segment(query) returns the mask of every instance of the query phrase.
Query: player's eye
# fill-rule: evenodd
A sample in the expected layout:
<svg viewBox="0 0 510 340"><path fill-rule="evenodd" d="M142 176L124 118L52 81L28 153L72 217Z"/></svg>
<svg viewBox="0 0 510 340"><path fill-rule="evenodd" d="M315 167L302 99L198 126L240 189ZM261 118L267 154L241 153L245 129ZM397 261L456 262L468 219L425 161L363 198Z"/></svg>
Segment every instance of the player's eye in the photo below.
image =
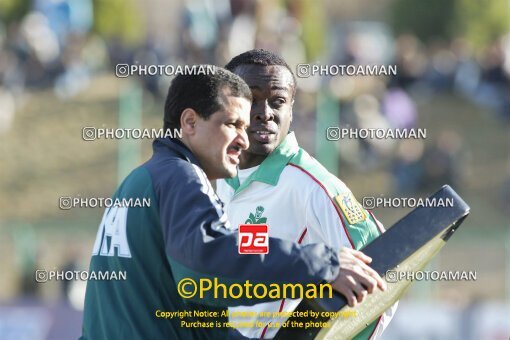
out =
<svg viewBox="0 0 510 340"><path fill-rule="evenodd" d="M282 98L279 98L275 99L271 102L272 106L278 108L282 106L284 103L285 105L285 100Z"/></svg>

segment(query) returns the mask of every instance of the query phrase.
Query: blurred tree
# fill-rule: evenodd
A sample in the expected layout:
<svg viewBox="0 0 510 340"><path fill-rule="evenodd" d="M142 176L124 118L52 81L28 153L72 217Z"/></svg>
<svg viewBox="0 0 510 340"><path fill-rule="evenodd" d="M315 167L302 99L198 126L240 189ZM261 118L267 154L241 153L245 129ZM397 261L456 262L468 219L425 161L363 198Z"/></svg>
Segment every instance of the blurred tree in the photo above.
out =
<svg viewBox="0 0 510 340"><path fill-rule="evenodd" d="M390 11L391 15L390 21L394 29L397 34L404 33L410 33L415 35L423 41L430 41L439 38L448 38L452 36L453 32L454 20L455 0L430 0L426 1L420 0L396 0L392 3Z"/></svg>
<svg viewBox="0 0 510 340"><path fill-rule="evenodd" d="M306 51L307 61L315 60L321 56L324 52L325 46L325 41L327 25L326 15L323 1L307 0L283 0L282 2L289 12L298 19L302 26L302 38Z"/></svg>
<svg viewBox="0 0 510 340"><path fill-rule="evenodd" d="M323 1L306 0L302 0L303 12L302 22L303 28L303 38L307 54L308 60L315 60L321 56L324 52L325 46L326 29L327 21L325 17L324 6Z"/></svg>
<svg viewBox="0 0 510 340"><path fill-rule="evenodd" d="M94 30L106 38L116 38L126 45L135 46L143 42L146 37L144 17L141 15L140 10L137 6L138 2L134 0L93 0L94 14Z"/></svg>
<svg viewBox="0 0 510 340"><path fill-rule="evenodd" d="M504 0L479 1L467 0L456 0L456 33L465 37L476 46L488 45L497 38L502 36L510 31L510 0Z"/></svg>
<svg viewBox="0 0 510 340"><path fill-rule="evenodd" d="M32 0L0 0L0 20L6 23L15 22L19 22L29 11L32 4Z"/></svg>
<svg viewBox="0 0 510 340"><path fill-rule="evenodd" d="M410 33L414 34L423 41L427 42L437 38L452 38L458 36L463 36L478 46L490 44L495 38L500 37L510 30L510 0L475 1L471 0L430 0L426 1L416 0L394 0L391 9L391 22L396 33Z"/></svg>

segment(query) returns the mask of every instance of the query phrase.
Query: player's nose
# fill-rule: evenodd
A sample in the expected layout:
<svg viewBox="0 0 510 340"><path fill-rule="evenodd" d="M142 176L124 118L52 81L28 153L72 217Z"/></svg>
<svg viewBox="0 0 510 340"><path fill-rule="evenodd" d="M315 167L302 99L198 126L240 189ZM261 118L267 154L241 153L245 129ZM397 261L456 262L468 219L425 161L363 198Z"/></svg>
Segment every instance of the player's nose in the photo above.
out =
<svg viewBox="0 0 510 340"><path fill-rule="evenodd" d="M273 112L267 101L262 101L255 105L252 109L252 118L256 121L268 121L273 119Z"/></svg>

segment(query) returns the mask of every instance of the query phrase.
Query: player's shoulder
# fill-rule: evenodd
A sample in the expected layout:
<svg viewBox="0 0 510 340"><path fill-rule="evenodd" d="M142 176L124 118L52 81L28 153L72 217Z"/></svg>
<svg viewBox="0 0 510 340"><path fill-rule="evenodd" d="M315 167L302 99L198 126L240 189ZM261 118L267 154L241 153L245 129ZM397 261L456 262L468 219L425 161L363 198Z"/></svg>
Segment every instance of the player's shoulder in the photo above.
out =
<svg viewBox="0 0 510 340"><path fill-rule="evenodd" d="M220 178L222 179L217 179L215 183L216 183L216 187L221 188L231 188L233 191L233 189L227 182L224 178Z"/></svg>
<svg viewBox="0 0 510 340"><path fill-rule="evenodd" d="M288 163L281 173L278 183L279 186L286 185L291 185L298 188L309 188L320 187L321 185L320 181L318 181L316 177L309 172L307 168L293 163Z"/></svg>
<svg viewBox="0 0 510 340"><path fill-rule="evenodd" d="M229 202L231 199L235 191L233 187L229 185L225 179L217 179L215 183L216 183L216 193L220 199L224 202Z"/></svg>
<svg viewBox="0 0 510 340"><path fill-rule="evenodd" d="M349 191L346 185L337 177L331 173L318 161L306 152L304 149L300 148L298 152L289 162L284 170L285 174L297 181L302 181L302 183L311 185L312 186L318 186L327 191L331 191L332 193L345 192Z"/></svg>

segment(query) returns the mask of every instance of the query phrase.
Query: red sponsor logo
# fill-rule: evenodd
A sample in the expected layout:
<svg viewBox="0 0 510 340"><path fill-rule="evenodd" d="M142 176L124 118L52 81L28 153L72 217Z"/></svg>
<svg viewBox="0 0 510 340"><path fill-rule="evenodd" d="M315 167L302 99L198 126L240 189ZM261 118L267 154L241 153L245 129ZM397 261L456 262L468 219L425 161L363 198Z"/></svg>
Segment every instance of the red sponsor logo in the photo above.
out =
<svg viewBox="0 0 510 340"><path fill-rule="evenodd" d="M269 251L269 246L268 225L264 224L244 224L239 226L238 233L238 249L240 254L267 254Z"/></svg>

